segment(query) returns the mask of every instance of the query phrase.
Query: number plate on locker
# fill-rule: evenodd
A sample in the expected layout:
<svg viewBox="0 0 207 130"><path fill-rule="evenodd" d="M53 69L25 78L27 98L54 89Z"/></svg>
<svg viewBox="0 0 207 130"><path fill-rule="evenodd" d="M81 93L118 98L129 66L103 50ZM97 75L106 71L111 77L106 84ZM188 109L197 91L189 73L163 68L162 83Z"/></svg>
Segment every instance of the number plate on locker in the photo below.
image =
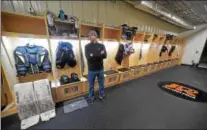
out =
<svg viewBox="0 0 207 130"><path fill-rule="evenodd" d="M124 79L129 78L129 73L127 73L123 75L123 77Z"/></svg>
<svg viewBox="0 0 207 130"><path fill-rule="evenodd" d="M78 91L78 86L72 86L74 87L66 88L64 90L64 94L68 94Z"/></svg>
<svg viewBox="0 0 207 130"><path fill-rule="evenodd" d="M108 81L109 82L117 81L116 80L117 77L115 75L114 77L110 77Z"/></svg>

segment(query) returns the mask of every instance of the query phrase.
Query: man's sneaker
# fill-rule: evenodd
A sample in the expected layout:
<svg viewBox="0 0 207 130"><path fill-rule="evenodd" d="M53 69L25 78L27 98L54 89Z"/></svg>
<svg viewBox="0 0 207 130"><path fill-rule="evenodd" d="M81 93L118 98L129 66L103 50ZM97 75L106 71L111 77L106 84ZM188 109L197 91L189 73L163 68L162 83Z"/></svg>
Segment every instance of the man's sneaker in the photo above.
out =
<svg viewBox="0 0 207 130"><path fill-rule="evenodd" d="M88 102L89 104L93 104L93 103L95 99L96 98L88 98Z"/></svg>
<svg viewBox="0 0 207 130"><path fill-rule="evenodd" d="M99 99L103 102L107 101L106 100L106 96L104 94L103 96L99 96Z"/></svg>

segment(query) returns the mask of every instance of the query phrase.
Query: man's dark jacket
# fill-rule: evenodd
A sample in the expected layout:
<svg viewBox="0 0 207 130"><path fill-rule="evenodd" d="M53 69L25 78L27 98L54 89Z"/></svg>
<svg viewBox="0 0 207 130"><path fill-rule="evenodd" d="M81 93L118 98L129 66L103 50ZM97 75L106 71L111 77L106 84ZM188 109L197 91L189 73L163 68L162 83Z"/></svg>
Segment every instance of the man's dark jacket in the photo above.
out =
<svg viewBox="0 0 207 130"><path fill-rule="evenodd" d="M97 43L90 43L85 46L85 54L87 61L88 65L88 69L92 71L97 71L103 69L103 58L104 60L107 56L107 53L104 45L96 42ZM102 53L101 55L101 51L104 51L103 55Z"/></svg>

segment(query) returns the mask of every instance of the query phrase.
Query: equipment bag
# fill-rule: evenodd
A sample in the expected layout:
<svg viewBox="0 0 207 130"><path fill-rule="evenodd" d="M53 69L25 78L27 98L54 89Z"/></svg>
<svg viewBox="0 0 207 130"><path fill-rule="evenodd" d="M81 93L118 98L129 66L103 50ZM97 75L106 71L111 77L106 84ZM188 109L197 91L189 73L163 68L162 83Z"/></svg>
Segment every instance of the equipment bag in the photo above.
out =
<svg viewBox="0 0 207 130"><path fill-rule="evenodd" d="M72 48L73 48L71 43L67 42L60 41L58 44L56 56L56 67L60 69L63 68L64 68L64 67L66 63L70 66L72 67L76 66L76 62L77 64L74 53Z"/></svg>

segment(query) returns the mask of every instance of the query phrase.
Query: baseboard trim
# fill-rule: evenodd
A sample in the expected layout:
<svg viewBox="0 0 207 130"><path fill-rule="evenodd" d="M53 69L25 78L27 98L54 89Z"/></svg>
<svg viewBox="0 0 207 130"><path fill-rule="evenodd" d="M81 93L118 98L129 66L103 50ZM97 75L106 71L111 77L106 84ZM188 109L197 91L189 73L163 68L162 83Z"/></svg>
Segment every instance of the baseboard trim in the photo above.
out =
<svg viewBox="0 0 207 130"><path fill-rule="evenodd" d="M182 64L180 65L187 66L192 66L194 65L186 64Z"/></svg>

